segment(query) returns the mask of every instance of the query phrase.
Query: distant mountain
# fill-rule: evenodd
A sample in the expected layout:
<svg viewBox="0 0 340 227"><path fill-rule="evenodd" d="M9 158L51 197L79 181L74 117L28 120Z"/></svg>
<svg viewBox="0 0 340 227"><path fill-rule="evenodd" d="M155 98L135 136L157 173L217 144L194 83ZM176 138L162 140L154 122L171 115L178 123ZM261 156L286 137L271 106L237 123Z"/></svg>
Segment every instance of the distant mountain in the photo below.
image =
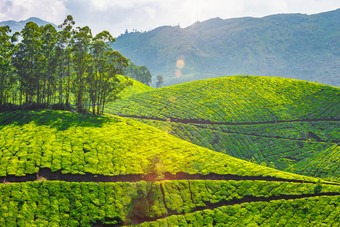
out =
<svg viewBox="0 0 340 227"><path fill-rule="evenodd" d="M141 32L125 33L118 37L112 47L139 65L146 65L152 73L154 78L161 73L165 78L165 85L175 84L187 81L230 75L253 75L276 76L299 79L323 83L340 87L340 9L333 11L313 15L293 14L281 14L258 18L241 18L224 20L219 17L202 22L198 22L186 28L167 26L160 27L148 32Z"/></svg>
<svg viewBox="0 0 340 227"><path fill-rule="evenodd" d="M5 26L7 25L11 27L12 33L17 32L19 32L25 27L26 23L31 21L35 23L39 26L43 26L47 24L51 24L55 27L57 28L57 25L54 24L40 19L35 17L32 17L25 20L17 21L12 20L4 21L0 22L0 26Z"/></svg>

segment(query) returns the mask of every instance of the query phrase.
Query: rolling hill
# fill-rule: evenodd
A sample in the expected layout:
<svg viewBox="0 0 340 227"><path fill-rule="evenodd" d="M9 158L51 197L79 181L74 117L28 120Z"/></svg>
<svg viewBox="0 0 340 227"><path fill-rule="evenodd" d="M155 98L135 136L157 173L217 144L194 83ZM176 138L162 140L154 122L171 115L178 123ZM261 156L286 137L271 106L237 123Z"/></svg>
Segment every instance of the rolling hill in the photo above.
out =
<svg viewBox="0 0 340 227"><path fill-rule="evenodd" d="M155 88L153 88L138 81L134 79L126 77L127 76L118 75L118 78L121 82L125 83L129 80L130 81L132 81L132 85L125 88L119 95L120 98L126 98L133 95L149 91L153 90Z"/></svg>
<svg viewBox="0 0 340 227"><path fill-rule="evenodd" d="M273 15L261 18L242 18L226 19L216 18L194 24L185 28L169 26L163 26L147 32L137 32L125 33L118 37L112 47L120 52L138 65L146 65L154 76L161 74L165 77L165 85L177 84L184 82L221 76L240 75L252 75L277 76L312 81L316 81L334 86L340 86L339 74L340 64L339 50L340 42L340 9L315 15L291 14L283 14ZM175 66L179 59L183 64Z"/></svg>
<svg viewBox="0 0 340 227"><path fill-rule="evenodd" d="M110 113L130 117L159 128L166 132L198 145L239 158L284 170L312 176L321 177L339 178L339 146L340 92L339 88L315 83L297 80L273 77L243 76L232 76L192 82L167 87L139 94L120 100L106 110Z"/></svg>
<svg viewBox="0 0 340 227"><path fill-rule="evenodd" d="M64 111L42 110L40 111L17 111L0 113L0 178L0 225L5 226L20 225L58 225L67 226L140 225L144 226L161 224L171 226L175 224L194 225L224 224L241 223L235 218L250 214L247 219L242 219L244 223L256 225L287 223L290 218L294 218L296 224L310 222L318 225L338 223L340 184L314 178L280 171L245 161L186 142L145 124L126 118L110 115L94 117Z"/></svg>

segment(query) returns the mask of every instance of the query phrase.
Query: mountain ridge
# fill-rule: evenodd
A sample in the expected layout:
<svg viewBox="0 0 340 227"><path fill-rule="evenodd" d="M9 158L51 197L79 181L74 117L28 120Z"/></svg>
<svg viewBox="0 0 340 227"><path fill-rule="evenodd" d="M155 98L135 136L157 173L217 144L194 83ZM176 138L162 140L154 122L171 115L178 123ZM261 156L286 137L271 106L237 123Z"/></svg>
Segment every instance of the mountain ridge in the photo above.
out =
<svg viewBox="0 0 340 227"><path fill-rule="evenodd" d="M147 32L139 32L125 33L118 37L112 47L139 65L146 65L154 76L161 74L165 77L165 85L176 84L189 81L232 75L265 75L315 81L334 86L339 86L340 81L336 76L339 72L339 48L335 47L340 45L340 22L340 8L333 11L311 15L299 14L279 14L258 18L250 17L226 19L214 18L182 28L178 26L162 26ZM176 62L179 58L183 60L185 64L183 68L176 68Z"/></svg>
<svg viewBox="0 0 340 227"><path fill-rule="evenodd" d="M25 20L16 21L14 20L1 21L0 24L0 26L4 26L8 25L12 31L12 33L19 32L25 27L26 23L31 21L35 23L39 26L43 26L47 24L51 24L56 28L58 28L58 26L54 24L47 21L41 19L37 17L31 17Z"/></svg>

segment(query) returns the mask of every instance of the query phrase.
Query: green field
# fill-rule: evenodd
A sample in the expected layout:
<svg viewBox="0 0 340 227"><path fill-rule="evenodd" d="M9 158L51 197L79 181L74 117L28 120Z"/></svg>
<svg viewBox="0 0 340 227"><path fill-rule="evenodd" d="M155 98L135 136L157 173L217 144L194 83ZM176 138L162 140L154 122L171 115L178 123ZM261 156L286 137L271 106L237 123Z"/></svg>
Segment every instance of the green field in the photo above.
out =
<svg viewBox="0 0 340 227"><path fill-rule="evenodd" d="M155 89L138 81L127 77L125 76L118 75L118 79L123 82L125 83L129 80L132 81L132 85L126 88L119 94L120 98L126 98L131 96L137 94L153 90Z"/></svg>
<svg viewBox="0 0 340 227"><path fill-rule="evenodd" d="M340 109L340 88L314 83L289 79L270 77L244 76L234 76L221 78L198 81L171 86L140 94L121 100L106 109L110 113L132 117L192 143L239 158L283 170L311 176L335 179L340 177L339 162L339 149L340 135L339 131ZM331 154L333 158L326 158L325 154Z"/></svg>
<svg viewBox="0 0 340 227"><path fill-rule="evenodd" d="M183 141L148 125L126 118L107 115L95 117L62 111L42 110L44 111L19 111L0 113L1 124L0 145L1 149L0 176L5 177L9 175L18 176L38 173L40 168L47 168L53 171L60 171L64 174L83 174L87 173L113 176L118 175L156 173L160 175L167 172L174 174L181 172L192 174L229 174L243 176L268 176L280 178L312 181L316 182L315 178L302 176L283 172L257 165Z"/></svg>
<svg viewBox="0 0 340 227"><path fill-rule="evenodd" d="M222 108L228 98L220 99L219 109L212 111L211 119L204 117L210 115L191 111L208 102L215 102L220 98L215 94L208 95L207 91L219 83L220 89L231 79L229 88L237 89L236 84L250 78L255 86L257 77L237 77L196 82L206 84L197 89L184 83L184 90L179 86L169 87L158 89L150 89L137 84L114 105L107 109L129 117L106 114L97 117L65 111L44 110L0 112L0 226L114 226L129 225L152 226L260 226L287 225L296 226L308 223L313 226L336 226L339 222L340 184L336 179L338 175L339 149L338 102L330 100L326 112L320 103L311 119L303 117L310 107L303 105L301 114L296 105L292 111L278 106L275 113L265 108L262 115L241 118L246 112L235 114L236 118L221 117L231 106ZM336 99L340 89L316 84L283 79L282 83L289 92L289 83L305 86L305 92L300 94L301 103L308 99L315 109L317 105L308 92L307 86L318 87L309 89L321 94L319 100L328 100L328 96ZM176 117L184 108L188 96L198 103L191 102L182 118ZM254 100L258 96L251 97L249 92L236 101L252 107L244 99ZM165 96L172 97L168 106L157 110L160 100L166 100ZM157 114L145 115L153 103ZM281 118L276 122L271 122L274 115ZM258 77L261 84L268 78ZM286 94L286 103L293 97ZM182 92L184 97L173 98ZM204 92L212 99L204 99ZM262 108L269 103L258 103ZM269 81L279 83L277 78ZM277 169L285 169L292 172L285 172ZM119 113L119 107L125 110ZM173 115L166 116L173 110Z"/></svg>

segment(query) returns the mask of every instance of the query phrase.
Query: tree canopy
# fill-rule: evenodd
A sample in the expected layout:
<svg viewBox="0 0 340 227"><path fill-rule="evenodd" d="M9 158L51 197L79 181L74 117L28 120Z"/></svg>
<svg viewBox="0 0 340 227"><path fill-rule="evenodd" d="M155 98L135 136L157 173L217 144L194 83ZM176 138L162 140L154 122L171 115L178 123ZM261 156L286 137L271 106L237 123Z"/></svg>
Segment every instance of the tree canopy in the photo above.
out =
<svg viewBox="0 0 340 227"><path fill-rule="evenodd" d="M143 66L138 66L130 60L129 61L129 65L126 69L125 71L125 75L138 81L149 86L152 81L152 76L150 72L146 66L142 65Z"/></svg>
<svg viewBox="0 0 340 227"><path fill-rule="evenodd" d="M14 104L20 106L53 106L57 108L70 108L73 104L78 112L86 112L90 109L93 115L97 115L103 112L105 104L117 99L119 92L133 83L128 80L121 81L117 78L117 74L124 74L125 69L128 65L128 60L118 52L113 50L109 45L115 40L108 31L104 31L93 37L91 30L88 26L82 27L74 27L75 23L70 14L59 27L59 31L50 24L39 27L35 22L28 22L21 32L10 36L11 29L7 26L0 27L0 105Z"/></svg>

